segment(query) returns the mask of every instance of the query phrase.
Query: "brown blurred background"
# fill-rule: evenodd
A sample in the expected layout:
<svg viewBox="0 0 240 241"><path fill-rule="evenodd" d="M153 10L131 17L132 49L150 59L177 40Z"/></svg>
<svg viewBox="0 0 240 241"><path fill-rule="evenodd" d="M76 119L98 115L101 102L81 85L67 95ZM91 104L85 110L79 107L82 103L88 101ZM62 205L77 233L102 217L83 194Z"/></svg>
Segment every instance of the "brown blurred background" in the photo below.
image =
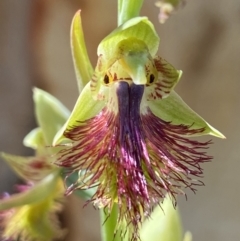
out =
<svg viewBox="0 0 240 241"><path fill-rule="evenodd" d="M227 140L220 140L213 138L214 143L209 151L214 157L214 161L204 165L205 173L204 182L206 186L199 189L196 195L189 193L187 202L182 196L178 199L185 230L189 230L193 233L194 241L213 241L240 240L240 113L240 100L239 96L240 84L240 0L211 0L205 1L189 0L184 8L180 10L163 25L158 24L158 10L154 5L154 1L147 0L141 15L147 15L153 21L161 39L159 54L165 58L177 68L183 70L184 74L177 87L177 91L189 105L209 122L226 135ZM35 126L32 101L32 86L38 86L57 96L71 110L78 95L69 44L69 30L72 17L78 9L82 9L82 18L88 50L94 66L96 62L96 48L101 39L116 27L117 0L67 0L34 0L0 0L0 150L21 155L27 155L32 153L22 146L22 138ZM83 203L71 197L70 204L65 212L66 221L71 224L71 232L66 241L100 241L99 230L98 212L89 207L82 209ZM16 179L2 160L0 166L0 192L11 189Z"/></svg>

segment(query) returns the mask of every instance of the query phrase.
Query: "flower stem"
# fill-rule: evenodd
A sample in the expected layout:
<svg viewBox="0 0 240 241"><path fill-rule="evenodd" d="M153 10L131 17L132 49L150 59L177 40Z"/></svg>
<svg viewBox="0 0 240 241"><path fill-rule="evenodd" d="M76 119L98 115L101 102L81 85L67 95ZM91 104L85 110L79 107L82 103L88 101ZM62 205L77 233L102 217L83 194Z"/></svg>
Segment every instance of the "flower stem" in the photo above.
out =
<svg viewBox="0 0 240 241"><path fill-rule="evenodd" d="M144 0L118 0L118 26L124 23L130 19L135 17L139 16L140 11Z"/></svg>
<svg viewBox="0 0 240 241"><path fill-rule="evenodd" d="M113 241L113 238L114 240L115 241L121 241L120 235L117 233L115 237L114 236L114 232L117 224L118 212L118 207L115 203L111 211L110 216L106 209L102 209L100 210L101 224L102 222L101 231L102 241Z"/></svg>

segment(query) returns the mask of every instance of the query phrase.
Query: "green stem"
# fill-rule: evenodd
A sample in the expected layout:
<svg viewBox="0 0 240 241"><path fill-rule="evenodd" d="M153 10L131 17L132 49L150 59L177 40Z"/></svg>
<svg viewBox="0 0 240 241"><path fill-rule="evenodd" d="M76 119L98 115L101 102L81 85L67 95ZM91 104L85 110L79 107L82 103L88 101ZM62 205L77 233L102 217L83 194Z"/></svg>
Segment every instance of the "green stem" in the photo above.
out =
<svg viewBox="0 0 240 241"><path fill-rule="evenodd" d="M118 0L118 26L124 23L130 19L135 17L139 16L140 11L144 0Z"/></svg>
<svg viewBox="0 0 240 241"><path fill-rule="evenodd" d="M114 233L117 224L118 214L118 208L117 204L114 204L114 205L110 214L110 216L107 212L107 210L101 209L100 211L102 227L101 225L101 231L102 241L113 241L113 238L114 240L115 241L121 241L120 235L117 233L115 237L114 239Z"/></svg>

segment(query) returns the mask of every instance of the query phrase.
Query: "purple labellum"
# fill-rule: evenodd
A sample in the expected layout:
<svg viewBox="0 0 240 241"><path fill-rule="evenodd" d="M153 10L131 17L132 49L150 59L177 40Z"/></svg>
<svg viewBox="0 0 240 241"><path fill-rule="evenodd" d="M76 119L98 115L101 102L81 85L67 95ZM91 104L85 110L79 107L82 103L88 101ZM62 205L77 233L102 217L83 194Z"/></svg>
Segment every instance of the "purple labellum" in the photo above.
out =
<svg viewBox="0 0 240 241"><path fill-rule="evenodd" d="M66 137L73 141L72 146L61 151L58 161L59 165L69 168L73 171L82 171L78 181L67 189L67 193L70 193L76 189L81 189L97 186L97 190L91 200L96 205L111 208L114 202L118 202L119 212L119 222L126 220L131 227L132 239L137 239L139 224L143 222L143 213L146 217L151 213L151 208L165 197L166 193L170 194L174 201L177 194L182 193L184 188L189 188L195 192L195 185L202 185L202 182L191 178L194 176L202 176L202 170L199 164L211 160L202 149L206 149L210 142L206 142L202 143L195 140L189 140L188 136L205 131L202 129L191 129L191 126L179 125L174 125L159 118L153 114L149 108L141 105L143 99L146 86L140 85L130 84L121 80L117 85L115 105L118 109L113 111L113 100L111 99L98 115L88 120L81 122L79 120L78 125L69 128L64 134Z"/></svg>
<svg viewBox="0 0 240 241"><path fill-rule="evenodd" d="M125 173L127 177L132 171L136 176L135 185L131 186L136 190L131 190L135 193L144 197L148 200L148 193L146 187L146 181L141 168L141 162L143 151L145 144L143 141L140 112L140 106L144 89L144 85L138 85L132 84L131 86L126 82L120 82L118 87L117 94L119 106L119 144L121 148L120 162L119 164L125 167Z"/></svg>

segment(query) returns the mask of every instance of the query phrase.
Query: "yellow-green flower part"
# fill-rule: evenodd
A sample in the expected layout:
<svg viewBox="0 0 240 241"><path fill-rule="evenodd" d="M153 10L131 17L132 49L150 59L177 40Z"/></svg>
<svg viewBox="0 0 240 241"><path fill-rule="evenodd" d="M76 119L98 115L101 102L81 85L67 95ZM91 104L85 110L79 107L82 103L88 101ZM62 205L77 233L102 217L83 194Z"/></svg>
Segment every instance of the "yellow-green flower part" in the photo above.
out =
<svg viewBox="0 0 240 241"><path fill-rule="evenodd" d="M64 186L61 179L58 174L51 174L45 178L42 182L20 194L16 194L4 200L0 204L0 209L7 205L12 206L13 202L15 202L13 207L2 212L3 220L1 224L2 228L1 236L6 239L24 241L51 241L54 239L62 237L66 231L62 229L58 219L58 214L62 209L63 205L62 205L64 193ZM36 197L36 193L38 193L38 198Z"/></svg>

